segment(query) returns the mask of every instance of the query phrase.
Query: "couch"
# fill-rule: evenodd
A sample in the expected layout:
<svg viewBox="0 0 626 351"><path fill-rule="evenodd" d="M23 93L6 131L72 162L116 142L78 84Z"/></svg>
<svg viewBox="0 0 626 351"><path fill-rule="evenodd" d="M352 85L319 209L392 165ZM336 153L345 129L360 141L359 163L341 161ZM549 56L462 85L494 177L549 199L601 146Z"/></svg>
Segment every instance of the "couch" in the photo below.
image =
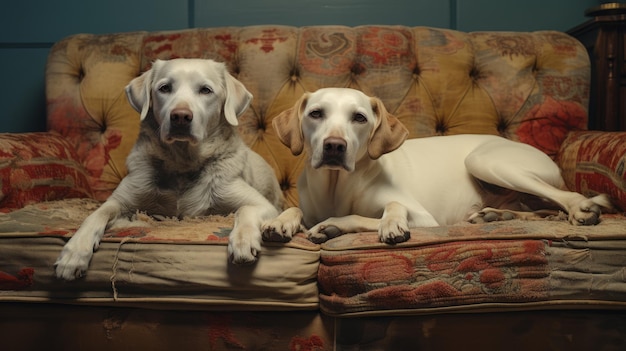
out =
<svg viewBox="0 0 626 351"><path fill-rule="evenodd" d="M623 349L626 345L626 150L626 132L587 131L590 71L588 54L578 41L561 32L466 32L428 27L378 26L327 26L295 27L269 26L204 28L176 31L73 35L54 44L46 65L47 132L0 135L0 339L5 350L50 349L198 349L343 350L488 348ZM520 220L411 229L411 240L392 246L378 242L377 233L346 234L318 246L299 233L290 243L265 243L256 265L238 267L227 263L226 244L233 216L214 216L174 219L135 213L132 226L108 229L85 277L68 283L54 278L53 264L64 244L87 215L102 203L126 174L125 159L137 136L140 116L128 104L123 89L129 81L150 67L152 60L195 56L224 62L255 97L249 109L240 118L240 132L246 143L272 166L290 207L298 204L296 184L304 158L293 156L277 138L270 121L305 93L323 87L352 87L382 99L388 109L407 126L411 138L468 133L494 134L533 145L552 157L560 167L568 187L589 196L604 192L611 197L616 211L602 215L601 224L587 227L572 226L561 216L526 221Z"/></svg>

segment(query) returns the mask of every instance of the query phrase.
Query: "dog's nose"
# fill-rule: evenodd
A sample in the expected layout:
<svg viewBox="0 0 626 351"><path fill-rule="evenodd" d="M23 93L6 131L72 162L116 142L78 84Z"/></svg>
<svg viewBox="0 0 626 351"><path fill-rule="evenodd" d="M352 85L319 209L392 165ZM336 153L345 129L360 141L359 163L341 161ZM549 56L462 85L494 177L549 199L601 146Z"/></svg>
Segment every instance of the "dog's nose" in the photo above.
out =
<svg viewBox="0 0 626 351"><path fill-rule="evenodd" d="M193 115L192 111L186 108L177 108L173 110L172 111L170 115L170 120L173 124L181 126L190 124L190 123L193 119Z"/></svg>
<svg viewBox="0 0 626 351"><path fill-rule="evenodd" d="M347 145L346 141L340 138L334 137L330 137L326 139L325 138L323 148L324 146L324 154L327 156L339 156L343 155L346 151Z"/></svg>

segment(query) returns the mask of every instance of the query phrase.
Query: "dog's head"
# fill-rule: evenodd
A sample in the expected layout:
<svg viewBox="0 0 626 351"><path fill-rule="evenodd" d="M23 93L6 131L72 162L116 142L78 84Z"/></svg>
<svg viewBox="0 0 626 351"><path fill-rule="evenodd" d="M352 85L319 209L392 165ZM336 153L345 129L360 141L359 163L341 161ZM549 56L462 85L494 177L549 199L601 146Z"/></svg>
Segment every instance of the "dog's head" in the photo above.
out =
<svg viewBox="0 0 626 351"><path fill-rule="evenodd" d="M272 121L282 143L289 147L294 155L298 155L306 149L309 155L312 168L344 169L350 172L354 170L356 163L364 157L375 159L398 148L408 136L408 131L400 121L388 112L380 99L368 96L357 90L344 88L325 88L312 93L305 93L293 107L283 112Z"/></svg>
<svg viewBox="0 0 626 351"><path fill-rule="evenodd" d="M161 140L167 143L182 141L196 143L205 139L213 128L224 120L232 126L238 125L238 117L243 113L253 97L242 84L229 74L224 64L205 59L174 59L165 61L157 59L153 64L152 68L130 82L126 87L126 93L131 106L139 112L143 121L152 112L158 125Z"/></svg>

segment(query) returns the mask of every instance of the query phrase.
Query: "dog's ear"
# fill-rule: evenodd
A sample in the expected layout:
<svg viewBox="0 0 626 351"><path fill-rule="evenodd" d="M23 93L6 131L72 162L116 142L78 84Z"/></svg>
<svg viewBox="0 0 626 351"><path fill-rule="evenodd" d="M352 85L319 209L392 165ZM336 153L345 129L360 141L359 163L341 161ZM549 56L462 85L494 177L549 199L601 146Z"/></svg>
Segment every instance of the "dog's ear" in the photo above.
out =
<svg viewBox="0 0 626 351"><path fill-rule="evenodd" d="M151 106L151 87L154 68L160 60L156 60L153 65L152 68L132 80L125 88L127 98L130 104L136 111L140 112L140 119L143 120L146 116Z"/></svg>
<svg viewBox="0 0 626 351"><path fill-rule="evenodd" d="M224 69L224 76L226 91L226 95L224 109L224 114L227 122L233 126L238 126L238 118L248 107L253 97L253 96L245 87L245 86Z"/></svg>
<svg viewBox="0 0 626 351"><path fill-rule="evenodd" d="M380 99L373 97L372 96L371 101L372 108L378 117L376 125L370 137L368 148L368 153L371 159L377 159L384 154L392 151L400 147L407 137L409 133L405 126L395 117L388 112Z"/></svg>
<svg viewBox="0 0 626 351"><path fill-rule="evenodd" d="M301 124L302 114L307 103L309 93L304 93L296 103L294 106L284 111L274 118L272 122L273 126L276 131L280 141L290 149L293 155L299 155L302 153L304 146L304 141Z"/></svg>

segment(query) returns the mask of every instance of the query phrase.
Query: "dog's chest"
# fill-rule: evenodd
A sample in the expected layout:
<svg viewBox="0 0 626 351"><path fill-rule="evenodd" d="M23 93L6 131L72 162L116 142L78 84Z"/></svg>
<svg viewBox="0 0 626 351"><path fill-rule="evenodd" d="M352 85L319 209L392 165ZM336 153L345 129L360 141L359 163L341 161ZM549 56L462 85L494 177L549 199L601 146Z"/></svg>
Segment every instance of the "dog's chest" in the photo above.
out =
<svg viewBox="0 0 626 351"><path fill-rule="evenodd" d="M157 172L154 181L156 187L159 191L164 193L169 192L173 192L174 194L179 196L189 189L190 186L197 183L201 176L203 170L194 170L186 172L166 172L162 170Z"/></svg>
<svg viewBox="0 0 626 351"><path fill-rule="evenodd" d="M179 165L179 170L172 169L171 165L166 168L162 162L153 162L154 170L153 185L154 193L145 195L152 198L151 202L155 207L154 212L162 215L179 217L186 216L193 216L209 214L214 214L224 212L216 204L218 203L215 198L216 190L223 186L219 184L221 178L212 176L212 163L210 159L197 167L192 167Z"/></svg>

